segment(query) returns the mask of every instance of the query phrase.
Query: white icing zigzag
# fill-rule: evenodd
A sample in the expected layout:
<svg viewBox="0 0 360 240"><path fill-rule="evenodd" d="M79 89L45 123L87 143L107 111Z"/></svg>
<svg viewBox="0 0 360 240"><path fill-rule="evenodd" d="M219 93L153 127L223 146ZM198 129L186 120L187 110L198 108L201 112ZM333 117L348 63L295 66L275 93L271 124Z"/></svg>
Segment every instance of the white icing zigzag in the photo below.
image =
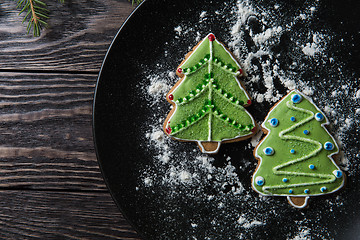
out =
<svg viewBox="0 0 360 240"><path fill-rule="evenodd" d="M295 159L291 161L275 166L273 169L274 174L279 175L301 176L318 178L321 179L326 179L326 180L315 182L302 183L294 184L286 184L270 186L264 186L262 190L266 191L270 189L280 189L293 187L310 186L314 185L331 183L335 181L336 177L332 174L323 174L309 173L289 171L281 171L281 169L293 164L297 164L317 155L323 148L322 144L318 141L313 140L298 136L286 135L301 126L314 119L314 114L312 111L297 107L289 100L286 104L288 108L309 114L309 116L298 123L293 125L290 127L284 130L279 133L279 137L283 140L296 140L312 144L318 147L308 154L300 158Z"/></svg>

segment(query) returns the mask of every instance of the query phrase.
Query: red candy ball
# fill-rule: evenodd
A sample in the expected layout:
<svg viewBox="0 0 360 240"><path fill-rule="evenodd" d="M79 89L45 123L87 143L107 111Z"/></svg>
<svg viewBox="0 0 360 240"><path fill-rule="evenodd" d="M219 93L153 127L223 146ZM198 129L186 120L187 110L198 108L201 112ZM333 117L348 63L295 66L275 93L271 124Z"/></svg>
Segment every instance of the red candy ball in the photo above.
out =
<svg viewBox="0 0 360 240"><path fill-rule="evenodd" d="M211 33L208 37L211 42L215 40L215 36L212 34Z"/></svg>
<svg viewBox="0 0 360 240"><path fill-rule="evenodd" d="M182 68L179 68L176 70L180 73L182 73L183 72Z"/></svg>
<svg viewBox="0 0 360 240"><path fill-rule="evenodd" d="M247 103L249 105L253 102L250 100L248 100Z"/></svg>
<svg viewBox="0 0 360 240"><path fill-rule="evenodd" d="M171 127L169 127L166 129L166 133L169 134L170 134L172 130Z"/></svg>
<svg viewBox="0 0 360 240"><path fill-rule="evenodd" d="M243 74L243 70L241 69L238 70L238 71L241 76Z"/></svg>
<svg viewBox="0 0 360 240"><path fill-rule="evenodd" d="M175 97L171 94L167 97L171 100L175 99L173 98Z"/></svg>

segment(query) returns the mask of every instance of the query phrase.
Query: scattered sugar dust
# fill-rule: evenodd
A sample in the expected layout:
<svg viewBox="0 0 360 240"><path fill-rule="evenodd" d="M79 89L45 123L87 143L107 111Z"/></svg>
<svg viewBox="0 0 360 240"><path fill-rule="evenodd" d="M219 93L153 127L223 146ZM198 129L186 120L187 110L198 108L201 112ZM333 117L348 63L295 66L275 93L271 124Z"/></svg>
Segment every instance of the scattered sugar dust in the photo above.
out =
<svg viewBox="0 0 360 240"><path fill-rule="evenodd" d="M242 216L241 215L237 222L244 228L249 229L247 228L251 228L255 226L259 226L264 225L264 223L260 221L254 220L250 221L246 218Z"/></svg>
<svg viewBox="0 0 360 240"><path fill-rule="evenodd" d="M297 235L294 237L288 240L311 240L312 238L311 239L311 234L310 229L305 227L301 227L299 230L298 235Z"/></svg>
<svg viewBox="0 0 360 240"><path fill-rule="evenodd" d="M351 149L351 139L348 133L359 125L360 105L360 87L348 82L353 76L343 70L342 62L331 54L329 46L334 45L334 38L329 30L313 30L309 27L319 7L319 1L311 1L291 14L284 15L286 5L276 4L266 9L261 7L252 1L239 1L235 3L230 3L232 11L226 20L229 26L228 33L221 39L233 52L240 61L246 72L244 83L254 101L254 108L259 107L268 109L288 91L296 88L312 98L315 103L326 113L332 123L331 130L341 145L342 151L338 160L342 169L350 176L356 173L356 165L351 164L354 158L359 159L358 149ZM229 156L223 156L227 164L218 166L214 157L200 153L195 147L192 152L187 151L192 143L180 143L167 138L162 129L162 125L171 105L165 101L165 95L178 80L172 68L160 64L161 71L150 71L142 86L143 91L150 98L149 105L157 110L153 112L153 117L148 120L145 141L151 150L153 162L142 171L137 190L147 194L154 194L163 199L163 219L168 222L164 225L164 229L174 227L171 223L175 215L181 214L172 203L182 198L188 198L189 207L193 212L189 221L189 235L196 239L200 234L204 220L198 209L191 209L190 204L202 205L208 213L206 223L212 226L213 231L202 239L213 239L219 230L225 235L238 230L237 239L256 239L256 229L261 228L269 228L274 218L278 217L280 208L289 208L285 200L255 195L246 181L250 181L252 171L246 179L239 175L239 169L246 168L255 169L256 163L250 154L249 159L234 159ZM288 235L289 240L315 239L319 237L332 239L330 234L309 222L304 215L302 220L294 222L295 229L285 229L281 231L292 231L293 235ZM176 44L180 38L191 36L198 42L205 36L201 33L201 26L189 26L185 22L174 28L174 41L168 45ZM335 200L330 198L324 204L332 211L342 205L342 197L338 196ZM264 135L260 131L249 142L247 149L252 151ZM206 23L209 19L210 12L202 11L199 15L199 23ZM262 116L258 120L264 119L266 112L253 109L254 115ZM242 166L236 166L235 161L242 161ZM351 105L344 109L344 103L350 103ZM261 219L255 214L262 212ZM283 45L287 46L287 50L281 49ZM216 12L221 17L221 9ZM351 112L347 111L351 107L355 109Z"/></svg>

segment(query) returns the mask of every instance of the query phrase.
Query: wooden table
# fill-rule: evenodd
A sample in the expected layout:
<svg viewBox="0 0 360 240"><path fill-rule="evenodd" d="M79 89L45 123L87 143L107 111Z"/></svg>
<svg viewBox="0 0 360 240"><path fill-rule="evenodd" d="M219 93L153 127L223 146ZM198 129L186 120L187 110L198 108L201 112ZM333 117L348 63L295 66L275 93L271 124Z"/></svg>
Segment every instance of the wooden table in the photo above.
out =
<svg viewBox="0 0 360 240"><path fill-rule="evenodd" d="M43 32L39 39L26 34L26 24L21 24L22 18L16 9L16 2L12 0L3 0L0 5L0 119L1 123L0 134L0 239L25 239L30 238L51 239L139 239L137 234L122 216L113 201L105 185L99 169L94 150L92 134L92 107L93 95L98 73L107 50L118 29L134 8L125 0L65 0L66 4L61 4L56 1L47 1L50 11L49 28Z"/></svg>

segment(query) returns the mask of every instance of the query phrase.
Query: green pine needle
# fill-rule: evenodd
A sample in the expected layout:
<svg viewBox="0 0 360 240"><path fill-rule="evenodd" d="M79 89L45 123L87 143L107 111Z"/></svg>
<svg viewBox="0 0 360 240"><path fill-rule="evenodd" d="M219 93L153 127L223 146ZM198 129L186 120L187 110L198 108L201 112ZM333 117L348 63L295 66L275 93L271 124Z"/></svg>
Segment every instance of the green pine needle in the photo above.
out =
<svg viewBox="0 0 360 240"><path fill-rule="evenodd" d="M136 4L140 4L143 0L132 0L132 5ZM129 1L130 1L131 0L129 0Z"/></svg>
<svg viewBox="0 0 360 240"><path fill-rule="evenodd" d="M41 32L42 29L47 26L47 22L46 21L49 17L49 11L47 7L46 3L42 2L42 0L15 0L13 1L17 1L17 8L20 9L19 15L23 13L25 13L22 23L27 22L28 22L27 27L27 34L29 34L31 30L32 32L33 30L33 36L37 37L40 36ZM58 0L62 3L64 3L64 0Z"/></svg>
<svg viewBox="0 0 360 240"><path fill-rule="evenodd" d="M19 15L23 13L25 13L22 23L27 22L28 22L27 27L27 33L28 35L32 29L33 32L33 36L37 37L40 36L41 32L42 29L47 26L47 21L46 21L49 17L49 11L46 4L41 0L15 0L13 1L17 1L17 8L20 10ZM132 1L132 5L137 4L137 5L143 2L143 0L130 0ZM65 0L59 0L60 3L65 3Z"/></svg>

